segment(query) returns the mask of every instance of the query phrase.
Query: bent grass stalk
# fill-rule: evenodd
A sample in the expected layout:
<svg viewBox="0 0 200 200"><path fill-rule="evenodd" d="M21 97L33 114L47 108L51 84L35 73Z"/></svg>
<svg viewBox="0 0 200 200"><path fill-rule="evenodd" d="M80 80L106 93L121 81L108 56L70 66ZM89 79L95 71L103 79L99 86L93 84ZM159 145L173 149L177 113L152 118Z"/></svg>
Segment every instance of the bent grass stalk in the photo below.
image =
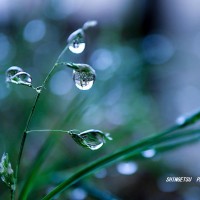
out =
<svg viewBox="0 0 200 200"><path fill-rule="evenodd" d="M15 174L16 182L16 188L17 186L18 176L20 164L23 151L27 135L27 132L32 119L34 113L37 106L38 101L42 92L46 85L46 84L48 81L54 70L58 64L60 60L64 54L67 50L69 46L69 44L66 45L66 46L60 54L57 59L55 63L48 74L47 75L42 85L41 90L37 95L32 107L31 111L27 120L26 125L24 129L20 146L20 148L17 161ZM14 190L11 195L12 197L11 199L15 198L14 197Z"/></svg>

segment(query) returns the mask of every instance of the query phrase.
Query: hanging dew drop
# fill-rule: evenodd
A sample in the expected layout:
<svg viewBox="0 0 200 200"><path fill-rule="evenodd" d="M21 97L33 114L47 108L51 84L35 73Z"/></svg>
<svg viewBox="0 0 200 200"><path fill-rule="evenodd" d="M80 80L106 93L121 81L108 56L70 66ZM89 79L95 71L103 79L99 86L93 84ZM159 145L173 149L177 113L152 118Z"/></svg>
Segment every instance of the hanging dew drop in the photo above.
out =
<svg viewBox="0 0 200 200"><path fill-rule="evenodd" d="M11 76L10 82L17 84L28 85L26 86L30 86L32 85L31 81L32 83L32 79L30 75L31 74L29 74L25 72L20 72L16 74L12 77Z"/></svg>
<svg viewBox="0 0 200 200"><path fill-rule="evenodd" d="M83 90L88 90L93 86L95 79L96 75L95 77L95 73L91 72L87 72L83 71L73 70L73 79L75 84L78 89Z"/></svg>
<svg viewBox="0 0 200 200"><path fill-rule="evenodd" d="M91 129L83 132L81 132L72 130L69 132L72 137L76 143L85 148L89 148L91 150L97 150L102 147L105 142L106 138L107 140L111 140L111 138L108 133L103 133L102 131L98 130Z"/></svg>
<svg viewBox="0 0 200 200"><path fill-rule="evenodd" d="M73 53L79 54L83 52L85 48L85 38L84 33L82 29L79 29L75 31L68 37L69 50Z"/></svg>
<svg viewBox="0 0 200 200"><path fill-rule="evenodd" d="M23 71L20 67L14 66L10 67L6 72L6 82L11 82L12 77L18 73L20 72L24 72Z"/></svg>
<svg viewBox="0 0 200 200"><path fill-rule="evenodd" d="M76 41L74 41L73 44L72 43L69 47L69 50L74 53L78 54L83 52L85 48L85 43L79 43Z"/></svg>
<svg viewBox="0 0 200 200"><path fill-rule="evenodd" d="M82 132L78 135L82 140L82 144L86 146L88 148L92 150L98 150L104 143L104 136L102 132L98 130L92 130L94 129L90 130L89 130Z"/></svg>

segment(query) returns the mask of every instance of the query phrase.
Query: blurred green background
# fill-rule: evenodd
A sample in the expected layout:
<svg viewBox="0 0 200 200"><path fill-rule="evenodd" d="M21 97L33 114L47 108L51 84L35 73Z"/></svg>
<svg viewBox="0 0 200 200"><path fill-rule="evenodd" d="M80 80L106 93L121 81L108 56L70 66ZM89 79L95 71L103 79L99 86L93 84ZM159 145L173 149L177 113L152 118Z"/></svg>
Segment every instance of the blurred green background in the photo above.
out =
<svg viewBox="0 0 200 200"><path fill-rule="evenodd" d="M72 70L62 66L57 68L40 100L31 124L31 129L61 129L65 130L76 129L82 131L93 128L111 133L114 141L108 141L99 151L91 151L78 146L68 135L52 134L48 153L38 176L34 188L27 199L39 199L77 168L94 160L108 154L151 134L163 130L174 123L177 116L199 109L200 91L199 67L200 55L200 2L195 0L175 1L145 0L138 1L126 0L76 0L47 0L43 1L17 0L0 0L0 129L0 154L8 152L14 167L22 134L29 113L35 97L36 92L27 87L12 85L8 88L5 82L5 71L11 66L17 66L21 67L32 76L33 85L38 86L42 84L44 78L54 63L57 57L66 44L69 35L89 20L98 20L98 26L88 30L86 37L86 50L81 54L75 55L68 51L62 61L89 64L96 70L97 76L94 86L88 91L81 91L76 88L72 79ZM200 192L199 184L194 182L181 184L166 183L166 177L173 176L200 176L199 143L194 143L175 150L163 153L151 152L145 157L133 158L129 161L119 163L100 171L72 187L62 194L58 199L82 200L114 198L129 200L135 199L140 200L165 199L198 200ZM47 133L33 133L27 137L21 165L19 181L22 185L26 178L32 162L43 144L49 137ZM4 184L0 182L0 198L8 199L9 194Z"/></svg>

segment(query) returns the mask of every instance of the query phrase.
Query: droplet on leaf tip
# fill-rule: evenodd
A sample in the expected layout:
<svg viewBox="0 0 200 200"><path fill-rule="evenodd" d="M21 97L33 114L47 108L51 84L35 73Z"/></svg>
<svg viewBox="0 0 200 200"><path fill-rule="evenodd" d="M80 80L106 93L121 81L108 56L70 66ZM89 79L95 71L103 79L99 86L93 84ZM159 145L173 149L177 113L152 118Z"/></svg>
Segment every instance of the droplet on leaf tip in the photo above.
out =
<svg viewBox="0 0 200 200"><path fill-rule="evenodd" d="M11 78L12 77L18 73L21 72L23 72L23 69L17 66L13 66L9 68L8 68L6 72L6 80L8 83Z"/></svg>
<svg viewBox="0 0 200 200"><path fill-rule="evenodd" d="M78 68L77 70L73 70L73 79L75 84L78 89L83 90L87 90L91 89L91 88L93 85L96 78L96 74L94 69L90 66L86 64L77 64L75 65L79 67Z"/></svg>
<svg viewBox="0 0 200 200"><path fill-rule="evenodd" d="M85 48L85 37L84 33L82 29L79 29L70 34L70 36L68 38L69 50L73 53L79 54L83 52Z"/></svg>
<svg viewBox="0 0 200 200"><path fill-rule="evenodd" d="M32 79L30 75L31 74L29 74L25 72L24 72L22 68L15 66L13 66L9 68L8 69L6 72L6 82L9 83L20 84L24 85L31 86Z"/></svg>
<svg viewBox="0 0 200 200"><path fill-rule="evenodd" d="M91 89L95 80L95 75L87 72L78 72L80 71L73 70L73 79L75 84L78 89L83 90L87 90Z"/></svg>
<svg viewBox="0 0 200 200"><path fill-rule="evenodd" d="M16 74L12 77L11 77L9 82L17 84L20 84L30 86L32 85L31 81L32 83L32 79L30 75L31 74L29 74L25 72L20 72Z"/></svg>
<svg viewBox="0 0 200 200"><path fill-rule="evenodd" d="M90 130L84 131L84 132L70 131L70 135L71 135L75 142L83 147L88 148L91 150L96 150L102 147L105 142L105 138L107 138L108 139L104 133L101 131L92 129Z"/></svg>

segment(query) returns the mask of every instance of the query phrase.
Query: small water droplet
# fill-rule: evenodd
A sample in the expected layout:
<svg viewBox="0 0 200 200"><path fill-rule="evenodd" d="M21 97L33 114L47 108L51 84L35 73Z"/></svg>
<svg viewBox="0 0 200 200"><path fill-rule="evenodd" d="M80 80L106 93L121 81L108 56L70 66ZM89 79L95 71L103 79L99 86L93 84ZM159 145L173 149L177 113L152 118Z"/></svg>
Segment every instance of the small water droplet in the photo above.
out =
<svg viewBox="0 0 200 200"><path fill-rule="evenodd" d="M6 82L10 82L10 79L15 75L20 72L24 72L23 71L20 67L14 66L10 67L6 72Z"/></svg>
<svg viewBox="0 0 200 200"><path fill-rule="evenodd" d="M87 72L83 71L73 70L73 79L77 88L81 90L88 90L92 87L95 80L96 75L95 74L95 73L91 71L92 72Z"/></svg>
<svg viewBox="0 0 200 200"><path fill-rule="evenodd" d="M74 41L73 44L70 45L69 48L71 52L78 54L83 52L85 48L85 43L79 43L76 41Z"/></svg>
<svg viewBox="0 0 200 200"><path fill-rule="evenodd" d="M74 53L78 54L83 52L85 48L85 38L84 33L82 29L79 29L75 31L68 37L69 50L73 53Z"/></svg>
<svg viewBox="0 0 200 200"><path fill-rule="evenodd" d="M43 88L43 86L39 86L35 88L35 89L37 93L41 93L41 92Z"/></svg>
<svg viewBox="0 0 200 200"><path fill-rule="evenodd" d="M31 78L30 74L29 74L25 72L20 72L16 74L12 77L11 77L9 82L11 82L16 84L20 84L29 86L33 85L30 83L32 82L32 78Z"/></svg>
<svg viewBox="0 0 200 200"><path fill-rule="evenodd" d="M146 150L142 152L142 156L146 158L150 158L154 156L155 156L156 152L154 149L150 149Z"/></svg>

